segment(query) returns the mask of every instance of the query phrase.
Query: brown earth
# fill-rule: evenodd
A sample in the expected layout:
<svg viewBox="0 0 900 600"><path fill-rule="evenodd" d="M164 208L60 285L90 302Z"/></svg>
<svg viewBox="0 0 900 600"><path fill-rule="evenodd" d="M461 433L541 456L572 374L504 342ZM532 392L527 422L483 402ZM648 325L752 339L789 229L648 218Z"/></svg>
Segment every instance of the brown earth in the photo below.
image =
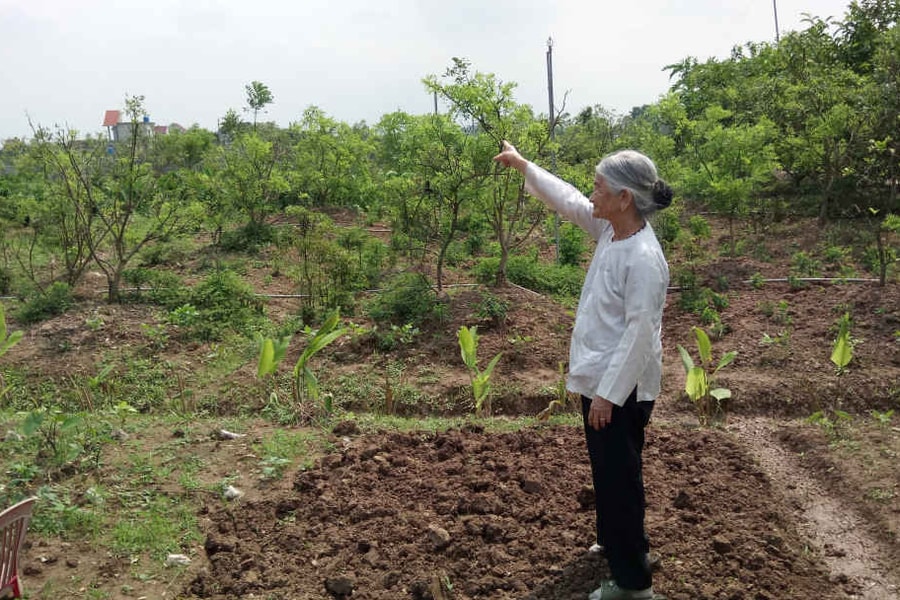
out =
<svg viewBox="0 0 900 600"><path fill-rule="evenodd" d="M679 291L671 291L664 323L665 385L648 432L645 465L650 543L660 559L654 588L673 599L900 598L900 471L896 467L900 441L897 416L879 425L871 412L900 408L900 284L813 284L799 290L778 282L756 289L742 282L756 272L784 278L778 267L745 259L714 261L703 270L710 282L728 278L728 306L719 312L730 330L713 344L715 354L737 349L738 359L721 372L719 383L734 391L725 422L713 429L699 428L690 403L681 394L683 379L677 344L696 354L690 330L699 318L678 309ZM593 530L587 461L579 426L542 425L500 434L474 420L462 428L440 433L361 432L352 422L341 423L333 432L333 450L307 469L289 473L281 484L262 483L247 469L235 469L250 441L220 442L201 435L187 439L186 451L203 453L222 472L241 472L235 483L248 493L232 504L207 496L200 518L206 541L183 550L194 559L190 567L123 592L117 583L129 567L101 549L36 538L26 555L28 588L38 590L74 556L80 579L95 582L110 597L317 599L555 599L584 598L608 572L602 557L587 554ZM544 297L513 287L490 292L511 302L507 322L493 325L474 316L482 291L466 287L451 292L448 321L423 330L414 343L385 356L366 340L346 340L328 348L321 381L343 409L382 411L388 364L405 367L404 384L422 391L417 401L398 405L401 415L458 415L472 412L454 331L461 325L479 324L481 361L503 351L495 377L494 426L508 416L537 413L552 399L559 361L565 361L572 312ZM110 349L142 347L139 324L154 321L153 310L142 306L98 307L108 325L97 333L83 326L91 308L34 327L10 356L21 363L52 357L35 368L53 377L91 372L99 356ZM847 373L838 376L829 360L836 319L848 310L853 317L854 359ZM225 416L232 402L253 406L253 365L246 365L221 382ZM208 348L199 346L146 352L181 366L201 362ZM361 396L340 387L343 375L371 383L371 391ZM803 420L818 410L838 425L828 428ZM139 432L130 443L155 443L152 432ZM258 438L257 426L251 424L247 440ZM846 423L833 410L847 411Z"/></svg>

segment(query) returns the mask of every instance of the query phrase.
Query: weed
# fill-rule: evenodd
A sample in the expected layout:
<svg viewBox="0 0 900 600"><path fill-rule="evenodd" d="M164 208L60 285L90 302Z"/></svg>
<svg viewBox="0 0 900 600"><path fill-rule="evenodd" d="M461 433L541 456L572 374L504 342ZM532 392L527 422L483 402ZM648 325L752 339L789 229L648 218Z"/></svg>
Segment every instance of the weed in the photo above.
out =
<svg viewBox="0 0 900 600"><path fill-rule="evenodd" d="M880 412L876 410L871 410L870 413L873 418L880 427L884 428L888 427L891 423L892 418L894 413L894 409L891 409L885 412Z"/></svg>
<svg viewBox="0 0 900 600"><path fill-rule="evenodd" d="M70 287L64 282L53 282L48 289L29 299L21 308L18 313L19 320L25 323L35 323L57 315L63 314L75 304Z"/></svg>
<svg viewBox="0 0 900 600"><path fill-rule="evenodd" d="M750 283L753 289L761 289L765 284L765 280L761 273L755 272L751 277Z"/></svg>
<svg viewBox="0 0 900 600"><path fill-rule="evenodd" d="M501 328L505 327L510 304L490 293L482 293L480 302L476 307L476 316L480 319L486 319L490 321L491 325Z"/></svg>
<svg viewBox="0 0 900 600"><path fill-rule="evenodd" d="M548 421L555 409L562 411L569 405L569 395L566 387L565 374L565 362L558 362L558 372L559 376L553 391L555 396L548 404L535 418L540 421Z"/></svg>

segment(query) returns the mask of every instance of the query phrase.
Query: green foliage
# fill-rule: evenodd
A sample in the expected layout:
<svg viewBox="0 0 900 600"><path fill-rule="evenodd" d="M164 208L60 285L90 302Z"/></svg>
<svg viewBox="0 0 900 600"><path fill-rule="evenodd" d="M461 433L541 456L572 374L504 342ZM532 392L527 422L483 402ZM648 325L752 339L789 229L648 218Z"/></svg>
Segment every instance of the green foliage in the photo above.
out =
<svg viewBox="0 0 900 600"><path fill-rule="evenodd" d="M679 211L670 208L670 209L655 213L653 217L653 228L658 238L661 245L666 252L672 251L677 244L682 233Z"/></svg>
<svg viewBox="0 0 900 600"><path fill-rule="evenodd" d="M692 215L688 222L688 228L693 236L700 239L709 239L711 236L711 227L708 220L701 215Z"/></svg>
<svg viewBox="0 0 900 600"><path fill-rule="evenodd" d="M377 346L380 351L387 352L393 351L399 347L411 344L421 331L411 323L407 323L401 326L391 324L387 327L376 327L374 332L377 342Z"/></svg>
<svg viewBox="0 0 900 600"><path fill-rule="evenodd" d="M492 325L503 328L506 322L508 311L510 307L510 303L488 292L481 293L481 300L476 307L476 316L481 319L486 319L490 321Z"/></svg>
<svg viewBox="0 0 900 600"><path fill-rule="evenodd" d="M369 305L368 310L370 317L380 324L394 324L400 326L410 323L417 326L434 316L438 301L435 291L425 276L414 272L399 273L388 281L383 290L376 295Z"/></svg>
<svg viewBox="0 0 900 600"><path fill-rule="evenodd" d="M142 301L161 305L170 308L174 308L184 303L188 296L188 289L178 275L170 271L144 267L140 267L132 269L127 269L122 273L123 280L129 287L134 288L127 295L133 298Z"/></svg>
<svg viewBox="0 0 900 600"><path fill-rule="evenodd" d="M537 292L546 293L563 298L577 298L584 280L585 273L583 268L578 266L549 264L540 262L536 256L510 256L507 268L507 277L509 281ZM475 277L481 284L491 284L495 281L499 266L500 258L490 257L479 261L474 270Z"/></svg>
<svg viewBox="0 0 900 600"><path fill-rule="evenodd" d="M821 262L814 258L804 251L798 251L792 255L792 272L801 277L821 277Z"/></svg>
<svg viewBox="0 0 900 600"><path fill-rule="evenodd" d="M487 416L491 414L490 396L491 392L490 378L495 367L503 353L498 353L488 364L482 372L477 365L477 350L478 344L477 325L470 328L462 325L458 331L458 338L462 359L468 370L470 376L471 386L475 407L476 417Z"/></svg>
<svg viewBox="0 0 900 600"><path fill-rule="evenodd" d="M339 327L340 316L338 311L334 311L321 326L318 330L313 331L307 327L304 333L310 336L310 340L294 366L292 381L292 394L296 406L303 407L308 399L312 401L317 415L322 413L326 417L330 417L334 409L330 395L326 396L323 403L319 406L320 395L317 377L310 367L309 362L312 358L316 354L348 331L347 327Z"/></svg>
<svg viewBox="0 0 900 600"><path fill-rule="evenodd" d="M6 322L4 306L0 302L0 359L13 347L21 340L24 334L23 331L19 330L7 333L8 331ZM0 373L0 400L9 391L10 387L5 386L5 384L2 373Z"/></svg>
<svg viewBox="0 0 900 600"><path fill-rule="evenodd" d="M835 364L838 374L843 374L851 361L853 356L853 344L850 337L850 325L851 321L849 313L845 313L838 321L839 332L834 342L830 359Z"/></svg>
<svg viewBox="0 0 900 600"><path fill-rule="evenodd" d="M566 387L565 366L565 362L558 362L558 378L554 390L555 396L548 404L545 408L536 415L537 421L548 421L552 415L554 410L563 411L569 405L569 395Z"/></svg>
<svg viewBox="0 0 900 600"><path fill-rule="evenodd" d="M4 267L0 266L0 295L5 295L9 294L12 288L12 274L10 270Z"/></svg>
<svg viewBox="0 0 900 600"><path fill-rule="evenodd" d="M884 412L880 412L876 410L871 410L870 413L872 417L879 426L883 428L890 426L895 409L891 409Z"/></svg>
<svg viewBox="0 0 900 600"><path fill-rule="evenodd" d="M223 232L219 241L220 248L226 252L252 252L276 241L276 230L272 225L263 222L251 221L229 231Z"/></svg>
<svg viewBox="0 0 900 600"><path fill-rule="evenodd" d="M695 364L689 353L682 346L678 345L679 352L686 375L685 392L694 405L701 425L709 425L711 420L719 418L723 413L722 401L731 397L731 391L726 388L715 388L715 376L723 368L731 363L738 354L734 351L730 351L723 354L715 366L712 355L712 345L708 336L704 330L698 327L692 327L696 342L701 363Z"/></svg>
<svg viewBox="0 0 900 600"><path fill-rule="evenodd" d="M586 239L586 235L580 227L568 222L560 223L559 232L559 261L561 265L579 266L583 256L587 249Z"/></svg>
<svg viewBox="0 0 900 600"><path fill-rule="evenodd" d="M44 291L39 293L27 300L17 313L17 318L24 323L29 324L38 322L54 316L61 315L74 305L74 299L69 285L62 282L54 282Z"/></svg>
<svg viewBox="0 0 900 600"><path fill-rule="evenodd" d="M263 305L260 299L256 297L251 286L245 282L233 271L222 269L216 269L189 292L189 305L184 306L170 314L170 323L182 322L187 339L221 340L227 331L235 331L248 335L252 329L260 324L263 314ZM197 314L193 315L194 309Z"/></svg>
<svg viewBox="0 0 900 600"><path fill-rule="evenodd" d="M280 363L284 358L288 347L292 337L290 335L274 339L257 334L257 344L259 352L257 371L257 378L263 378L269 375L274 375Z"/></svg>

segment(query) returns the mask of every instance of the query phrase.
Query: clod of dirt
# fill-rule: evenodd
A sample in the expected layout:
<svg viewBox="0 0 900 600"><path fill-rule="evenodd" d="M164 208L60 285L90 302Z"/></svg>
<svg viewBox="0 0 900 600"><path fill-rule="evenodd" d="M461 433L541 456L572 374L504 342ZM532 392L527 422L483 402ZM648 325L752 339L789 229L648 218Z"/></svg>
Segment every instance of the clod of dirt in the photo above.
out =
<svg viewBox="0 0 900 600"><path fill-rule="evenodd" d="M520 483L521 488L525 493L530 494L539 494L542 492L543 488L542 484L536 480L528 479L523 479Z"/></svg>
<svg viewBox="0 0 900 600"><path fill-rule="evenodd" d="M341 599L349 597L353 592L355 585L354 581L351 578L344 576L326 579L324 584L327 592L335 598Z"/></svg>
<svg viewBox="0 0 900 600"><path fill-rule="evenodd" d="M712 541L713 548L715 552L721 555L725 555L731 553L733 549L733 545L729 540L722 536L716 536Z"/></svg>
<svg viewBox="0 0 900 600"><path fill-rule="evenodd" d="M339 436L343 436L356 435L360 433L360 430L355 421L346 420L338 423L332 428L332 433Z"/></svg>
<svg viewBox="0 0 900 600"><path fill-rule="evenodd" d="M208 536L204 544L204 548L209 558L220 552L233 552L236 546L232 543L220 541L211 536Z"/></svg>
<svg viewBox="0 0 900 600"><path fill-rule="evenodd" d="M427 535L430 542L435 550L441 550L447 547L451 542L451 537L448 531L434 524L433 524L428 526L428 531Z"/></svg>
<svg viewBox="0 0 900 600"><path fill-rule="evenodd" d="M589 510L595 506L596 496L593 486L584 485L577 493L576 498L581 510Z"/></svg>

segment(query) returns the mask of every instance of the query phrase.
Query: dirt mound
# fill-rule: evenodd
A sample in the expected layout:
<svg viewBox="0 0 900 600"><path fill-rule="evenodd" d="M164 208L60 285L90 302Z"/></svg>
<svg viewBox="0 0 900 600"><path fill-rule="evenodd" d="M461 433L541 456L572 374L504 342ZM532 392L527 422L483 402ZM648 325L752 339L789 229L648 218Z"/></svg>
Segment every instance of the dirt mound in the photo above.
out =
<svg viewBox="0 0 900 600"><path fill-rule="evenodd" d="M591 481L580 428L554 427L498 434L472 427L438 434L390 433L335 440L339 449L323 458L313 469L298 474L291 492L233 506L210 504L205 515L208 534L205 547L209 563L183 592L190 597L219 599L241 597L332 598L391 599L404 598L582 599L609 574L604 560L585 551L593 541L593 509L586 485ZM654 551L662 557L657 589L671 598L783 598L786 590L796 598L838 598L814 556L809 554L771 484L726 432L673 430L651 426L645 455L648 498L648 531Z"/></svg>

